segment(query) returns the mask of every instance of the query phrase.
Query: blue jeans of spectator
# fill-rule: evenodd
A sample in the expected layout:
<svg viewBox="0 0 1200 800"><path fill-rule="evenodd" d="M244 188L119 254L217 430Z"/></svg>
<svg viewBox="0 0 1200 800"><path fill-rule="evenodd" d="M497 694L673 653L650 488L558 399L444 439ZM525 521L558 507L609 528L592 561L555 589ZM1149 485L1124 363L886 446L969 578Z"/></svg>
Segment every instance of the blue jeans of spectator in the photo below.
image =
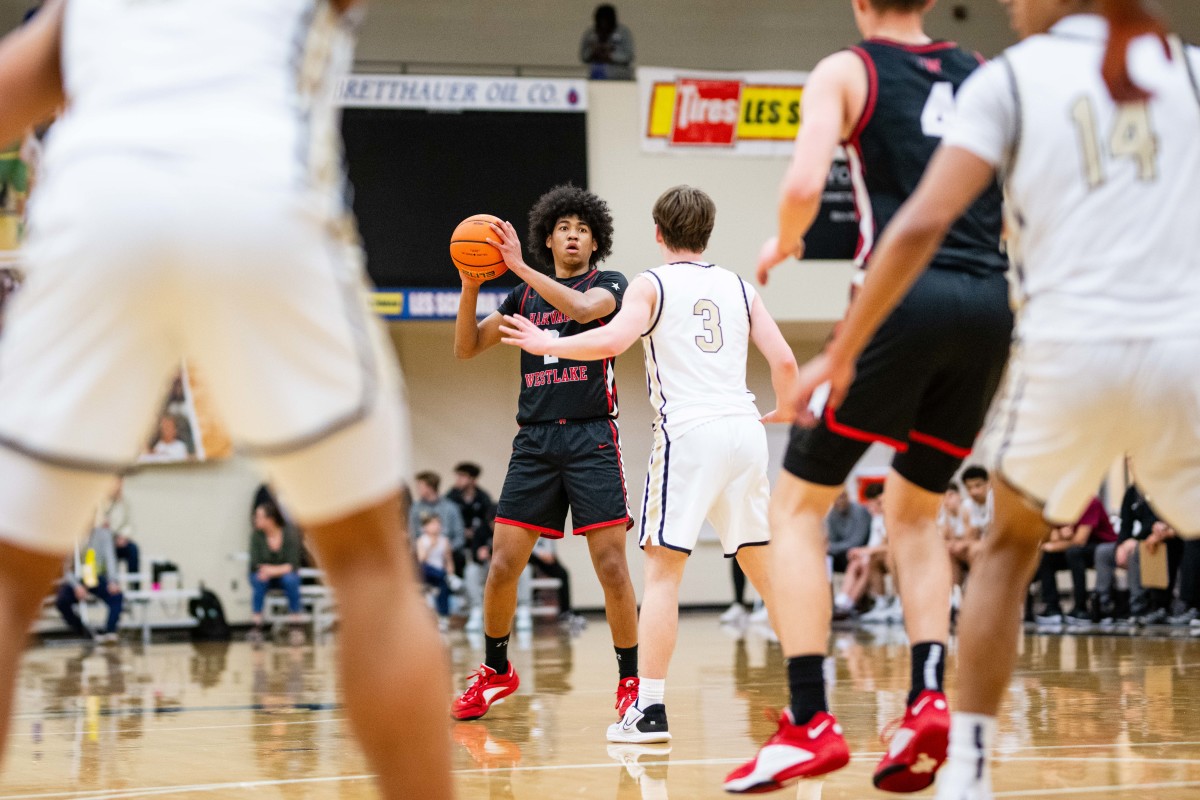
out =
<svg viewBox="0 0 1200 800"><path fill-rule="evenodd" d="M140 572L140 552L137 544L131 540L128 540L124 546L115 546L115 554L118 561L125 561L128 575L138 575ZM148 588L138 585L135 586L131 584L130 588L143 589Z"/></svg>
<svg viewBox="0 0 1200 800"><path fill-rule="evenodd" d="M105 603L108 608L108 612L105 633L116 633L123 606L123 595L120 591L113 593L108 592L108 577L100 574L96 587L84 587L88 593ZM67 625L78 635L87 636L88 630L75 609L77 601L73 585L64 581L60 586L56 600L56 606Z"/></svg>
<svg viewBox="0 0 1200 800"><path fill-rule="evenodd" d="M266 592L270 589L282 589L287 596L289 613L296 614L300 613L302 608L301 597L301 580L298 573L294 570L281 576L269 579L265 581L260 579L256 572L251 572L249 578L252 590L252 613L257 615L262 613L265 601Z"/></svg>
<svg viewBox="0 0 1200 800"><path fill-rule="evenodd" d="M436 597L436 608L438 615L444 617L449 615L451 590L447 578L447 574L445 570L426 564L422 564L422 573L425 584L438 590Z"/></svg>

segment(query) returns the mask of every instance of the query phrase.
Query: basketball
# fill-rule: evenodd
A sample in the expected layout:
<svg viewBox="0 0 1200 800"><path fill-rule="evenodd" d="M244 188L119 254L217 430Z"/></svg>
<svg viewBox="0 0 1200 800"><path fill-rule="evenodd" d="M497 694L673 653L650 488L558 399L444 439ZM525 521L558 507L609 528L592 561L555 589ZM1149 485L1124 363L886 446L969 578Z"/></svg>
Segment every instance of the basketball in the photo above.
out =
<svg viewBox="0 0 1200 800"><path fill-rule="evenodd" d="M454 230L450 244L450 252L451 258L457 269L470 276L481 279L488 280L498 277L507 271L507 267L498 248L486 241L489 237L495 239L495 235L488 223L500 223L500 219L490 214L476 214L462 221Z"/></svg>

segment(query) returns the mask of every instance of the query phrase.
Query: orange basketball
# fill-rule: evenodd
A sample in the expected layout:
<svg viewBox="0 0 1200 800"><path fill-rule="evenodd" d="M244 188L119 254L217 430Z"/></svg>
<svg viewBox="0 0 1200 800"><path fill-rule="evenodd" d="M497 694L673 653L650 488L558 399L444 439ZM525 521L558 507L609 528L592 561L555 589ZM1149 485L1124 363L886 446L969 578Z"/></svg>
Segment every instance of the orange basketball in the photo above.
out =
<svg viewBox="0 0 1200 800"><path fill-rule="evenodd" d="M489 223L501 223L500 219L490 214L477 214L462 221L454 230L450 244L450 253L452 261L461 272L473 277L488 280L495 278L505 273L508 269L498 248L487 242L487 238L497 238Z"/></svg>

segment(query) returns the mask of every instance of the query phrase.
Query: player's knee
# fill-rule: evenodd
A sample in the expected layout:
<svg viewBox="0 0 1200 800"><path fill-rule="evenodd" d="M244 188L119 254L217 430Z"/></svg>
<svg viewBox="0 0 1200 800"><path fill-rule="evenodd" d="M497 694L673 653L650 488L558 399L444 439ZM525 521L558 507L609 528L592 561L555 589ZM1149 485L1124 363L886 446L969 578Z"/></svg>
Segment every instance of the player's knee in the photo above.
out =
<svg viewBox="0 0 1200 800"><path fill-rule="evenodd" d="M509 584L515 584L519 579L528 561L514 557L513 553L500 549L493 551L491 562L488 571L488 583Z"/></svg>
<svg viewBox="0 0 1200 800"><path fill-rule="evenodd" d="M594 560L597 577L601 584L606 587L620 587L629 583L629 576L627 562L623 552L616 548L610 548L598 553Z"/></svg>

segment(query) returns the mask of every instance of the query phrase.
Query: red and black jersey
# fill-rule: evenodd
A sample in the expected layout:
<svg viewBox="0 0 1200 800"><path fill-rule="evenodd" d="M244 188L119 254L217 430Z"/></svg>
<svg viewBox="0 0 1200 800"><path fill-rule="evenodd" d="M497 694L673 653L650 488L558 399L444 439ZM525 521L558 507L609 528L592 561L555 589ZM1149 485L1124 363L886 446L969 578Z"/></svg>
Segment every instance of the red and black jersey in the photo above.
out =
<svg viewBox="0 0 1200 800"><path fill-rule="evenodd" d="M864 61L868 76L868 95L860 121L845 144L860 224L860 239L856 262L863 267L885 226L915 190L954 113L955 95L971 73L981 65L981 58L949 42L940 41L922 45L909 45L873 38L850 49ZM1006 271L1009 266L1000 246L1002 193L998 182L987 189L952 227L929 266L985 276Z"/></svg>
<svg viewBox="0 0 1200 800"><path fill-rule="evenodd" d="M589 420L608 417L616 418L618 414L617 394L613 358L596 361L578 361L550 356L536 356L521 351L521 381L517 422L522 425L541 422ZM607 324L620 309L628 281L621 272L593 270L582 275L566 279L556 279L564 286L582 292L599 287L612 293L616 302L613 312L604 318L585 324L578 323L551 305L525 283L518 284L497 308L500 314L524 316L540 328L557 332L559 336L567 336Z"/></svg>

